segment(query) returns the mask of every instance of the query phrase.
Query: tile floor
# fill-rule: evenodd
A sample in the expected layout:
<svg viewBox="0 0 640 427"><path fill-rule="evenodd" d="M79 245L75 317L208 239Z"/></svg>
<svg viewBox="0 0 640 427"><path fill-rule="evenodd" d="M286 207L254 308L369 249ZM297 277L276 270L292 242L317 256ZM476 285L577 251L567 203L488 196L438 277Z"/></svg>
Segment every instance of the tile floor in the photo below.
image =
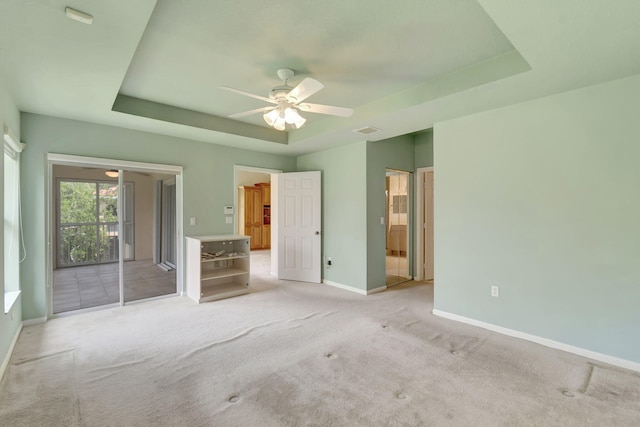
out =
<svg viewBox="0 0 640 427"><path fill-rule="evenodd" d="M118 269L118 263L76 267L72 267L55 270L53 274L53 313L58 313L92 307L119 302ZM125 301L130 301L174 293L176 292L176 277L175 270L168 272L153 264L151 260L124 262L124 293Z"/></svg>

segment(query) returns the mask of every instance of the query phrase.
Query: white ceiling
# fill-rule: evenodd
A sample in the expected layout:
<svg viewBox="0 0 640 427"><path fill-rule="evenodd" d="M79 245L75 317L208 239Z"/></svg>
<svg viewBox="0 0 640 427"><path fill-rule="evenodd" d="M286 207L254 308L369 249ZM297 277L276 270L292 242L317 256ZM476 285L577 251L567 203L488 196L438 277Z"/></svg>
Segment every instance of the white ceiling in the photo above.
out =
<svg viewBox="0 0 640 427"><path fill-rule="evenodd" d="M109 0L1 0L0 5L0 69L20 110L124 127L267 152L296 155L364 139L375 140L427 129L435 122L640 72L640 3L636 0L477 0L349 0L271 0L216 1L206 0ZM285 134L268 128L259 114L238 120L227 119L227 115L264 106L264 102L221 90L218 86L228 86L266 96L269 90L280 83L275 73L279 67L296 70L293 85L309 75L326 86L308 101L350 107L356 111L350 119L308 114L305 128ZM94 15L94 24L88 26L65 18L65 5ZM371 125L383 130L366 138L352 130Z"/></svg>

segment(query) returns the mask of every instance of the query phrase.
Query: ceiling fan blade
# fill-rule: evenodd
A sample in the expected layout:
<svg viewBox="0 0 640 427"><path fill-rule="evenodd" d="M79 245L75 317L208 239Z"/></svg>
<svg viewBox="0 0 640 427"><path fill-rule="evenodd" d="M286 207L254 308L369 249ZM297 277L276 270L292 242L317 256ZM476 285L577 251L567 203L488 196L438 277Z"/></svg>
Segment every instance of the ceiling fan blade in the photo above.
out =
<svg viewBox="0 0 640 427"><path fill-rule="evenodd" d="M254 94L236 89L224 86L220 86L219 88L233 92L246 96L265 101L273 104L277 104L277 101L274 100L266 97Z"/></svg>
<svg viewBox="0 0 640 427"><path fill-rule="evenodd" d="M303 111L314 113L332 115L344 117L350 117L353 113L353 109L349 108L317 104L307 103L296 105Z"/></svg>
<svg viewBox="0 0 640 427"><path fill-rule="evenodd" d="M254 114L271 110L278 107L272 106L268 106L264 107L239 113L232 114L227 117L231 118L239 118Z"/></svg>
<svg viewBox="0 0 640 427"><path fill-rule="evenodd" d="M302 101L324 88L323 84L316 80L311 78L305 78L302 82L295 87L287 94L287 98L294 103L298 103Z"/></svg>

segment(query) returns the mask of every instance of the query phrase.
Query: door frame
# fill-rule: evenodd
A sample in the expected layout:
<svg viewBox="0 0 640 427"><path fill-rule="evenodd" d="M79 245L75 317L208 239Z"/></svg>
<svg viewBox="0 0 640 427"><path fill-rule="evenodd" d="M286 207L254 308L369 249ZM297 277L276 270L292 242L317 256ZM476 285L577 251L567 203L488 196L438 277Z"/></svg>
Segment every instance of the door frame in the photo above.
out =
<svg viewBox="0 0 640 427"><path fill-rule="evenodd" d="M183 166L139 162L102 158L70 155L53 153L47 153L46 160L47 171L45 181L46 188L44 199L46 213L45 232L46 251L45 260L46 273L45 278L47 305L47 318L53 318L53 271L54 262L53 239L53 232L55 225L55 219L53 201L54 182L53 177L53 165L61 165L79 167L88 167L106 169L116 169L120 171L118 182L120 186L123 181L123 172L138 172L172 174L176 176L176 205L177 239L176 255L177 259L176 274L176 291L181 295L185 295L184 285L183 250L184 246L182 242L183 230ZM122 288L123 281L122 258L120 264L120 287ZM120 305L125 305L121 288L120 297ZM120 238L121 250L124 242ZM119 200L119 211L122 211L120 204ZM100 309L103 307L96 307L92 309Z"/></svg>
<svg viewBox="0 0 640 427"><path fill-rule="evenodd" d="M424 177L425 173L430 172L434 172L434 167L422 167L416 169L415 186L416 201L415 208L415 264L416 268L414 272L415 280L418 281L423 280L424 276L424 270L423 265L425 260L424 247L424 242L422 230L424 221Z"/></svg>

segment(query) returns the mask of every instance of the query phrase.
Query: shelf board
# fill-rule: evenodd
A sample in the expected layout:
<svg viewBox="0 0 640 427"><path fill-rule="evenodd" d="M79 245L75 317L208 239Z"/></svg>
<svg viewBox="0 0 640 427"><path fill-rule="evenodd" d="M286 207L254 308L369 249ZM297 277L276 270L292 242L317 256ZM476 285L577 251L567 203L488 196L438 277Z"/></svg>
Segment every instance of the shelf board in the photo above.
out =
<svg viewBox="0 0 640 427"><path fill-rule="evenodd" d="M222 256L214 258L201 258L201 262L204 263L220 261L236 259L244 258L248 258L250 256L247 254L237 254L239 255L229 256Z"/></svg>
<svg viewBox="0 0 640 427"><path fill-rule="evenodd" d="M249 293L248 287L243 285L230 283L225 283L225 284L209 286L203 286L201 290L202 292L200 297L199 302L211 301L213 300L222 299L245 294Z"/></svg>
<svg viewBox="0 0 640 427"><path fill-rule="evenodd" d="M237 276L245 274L248 274L248 271L242 269L236 268L222 268L214 270L205 270L201 272L201 281L203 281L221 278Z"/></svg>

